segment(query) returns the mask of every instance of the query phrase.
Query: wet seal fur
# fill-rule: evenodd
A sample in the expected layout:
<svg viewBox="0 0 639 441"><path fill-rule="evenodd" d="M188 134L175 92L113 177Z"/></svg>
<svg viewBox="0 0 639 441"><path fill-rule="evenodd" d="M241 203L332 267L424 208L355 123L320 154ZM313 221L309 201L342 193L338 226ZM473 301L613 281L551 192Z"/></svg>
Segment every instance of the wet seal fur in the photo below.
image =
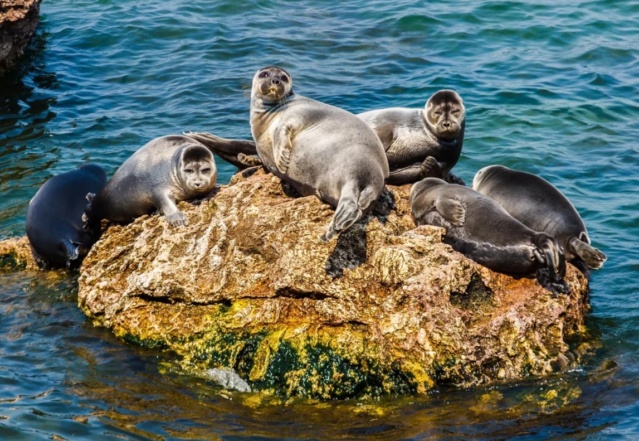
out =
<svg viewBox="0 0 639 441"><path fill-rule="evenodd" d="M386 183L397 185L416 182L426 177L437 177L451 182L464 184L463 181L450 173L460 156L463 144L465 127L465 109L462 98L455 91L443 89L436 92L428 100L423 109L400 108L391 108L370 111L358 114L376 133L382 142L388 158L390 173Z"/></svg>
<svg viewBox="0 0 639 441"><path fill-rule="evenodd" d="M152 213L156 209L165 216L168 222L174 226L185 225L187 221L186 217L177 207L176 202L190 200L205 196L215 188L217 172L212 152L203 145L190 137L179 135L169 135L152 140L137 151L120 166L104 188L93 197L86 211L87 226L104 219L125 224L143 215Z"/></svg>
<svg viewBox="0 0 639 441"><path fill-rule="evenodd" d="M99 192L107 182L105 171L100 166L93 164L86 164L80 166L75 170L57 175L51 178L43 184L29 203L26 221L26 232L35 259L39 266L45 268L56 267L77 268L95 241L99 238L100 232L99 228L91 228L84 231L82 218L86 204L86 194Z"/></svg>
<svg viewBox="0 0 639 441"><path fill-rule="evenodd" d="M432 225L446 228L444 242L450 244L453 248L475 261L495 271L516 275L531 275L542 269L547 271L551 283L557 284L557 290L563 291L565 287L561 286L565 275L565 258L559 243L548 234L534 231L517 220L493 200L467 187L447 183L439 178L426 178L412 186L410 198L412 215L417 225Z"/></svg>
<svg viewBox="0 0 639 441"><path fill-rule="evenodd" d="M264 67L254 75L252 86L250 120L252 132L260 159L268 170L288 183L303 196L314 195L335 208L335 214L321 240L328 241L359 220L384 189L384 181L389 173L388 163L382 144L371 128L355 115L342 109L294 94L292 78L285 70L277 67Z"/></svg>
<svg viewBox="0 0 639 441"><path fill-rule="evenodd" d="M530 173L515 170L499 165L492 165L483 168L477 172L473 180L473 189L494 200L515 218L528 227L536 231L544 232L555 238L563 247L567 259L584 272L588 273L583 264L590 269L600 269L607 259L605 254L590 245L591 242L584 223L574 206L559 190L547 181L540 177Z"/></svg>

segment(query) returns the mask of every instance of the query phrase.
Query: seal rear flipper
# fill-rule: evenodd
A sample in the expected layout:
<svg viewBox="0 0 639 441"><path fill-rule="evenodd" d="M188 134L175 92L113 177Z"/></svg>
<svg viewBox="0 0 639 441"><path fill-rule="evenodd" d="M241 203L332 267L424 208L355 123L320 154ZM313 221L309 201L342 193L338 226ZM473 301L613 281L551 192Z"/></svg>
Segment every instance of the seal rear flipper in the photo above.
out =
<svg viewBox="0 0 639 441"><path fill-rule="evenodd" d="M583 241L576 237L572 237L568 242L567 246L569 250L576 255L591 269L597 269L601 268L607 259L606 255L590 245L587 242Z"/></svg>
<svg viewBox="0 0 639 441"><path fill-rule="evenodd" d="M218 152L228 153L236 156L241 153L249 155L257 155L257 148L255 142L251 141L222 138L207 132L183 132L184 135L201 143L214 153L218 154ZM220 157L224 157L221 154Z"/></svg>
<svg viewBox="0 0 639 441"><path fill-rule="evenodd" d="M362 216L362 212L354 198L348 197L342 197L340 199L334 215L329 225L325 234L319 237L324 242L328 242L340 232L348 228L356 222Z"/></svg>
<svg viewBox="0 0 639 441"><path fill-rule="evenodd" d="M533 238L533 242L535 246L534 253L538 261L548 270L549 276L551 282L561 282L565 276L566 267L565 256L561 247L555 239L544 233L538 233Z"/></svg>

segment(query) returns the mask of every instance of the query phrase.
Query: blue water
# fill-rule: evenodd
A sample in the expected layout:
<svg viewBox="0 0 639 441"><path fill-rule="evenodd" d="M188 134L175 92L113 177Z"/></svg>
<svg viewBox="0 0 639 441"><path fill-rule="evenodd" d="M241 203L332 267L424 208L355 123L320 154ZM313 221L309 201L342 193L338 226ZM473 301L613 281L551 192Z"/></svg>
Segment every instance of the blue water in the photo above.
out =
<svg viewBox="0 0 639 441"><path fill-rule="evenodd" d="M312 6L290 0L220 1L44 0L39 31L19 66L0 80L0 239L23 235L27 203L45 179L92 160L112 173L131 153L155 136L204 129L225 137L250 138L248 117L250 82L256 69L273 63L291 71L297 93L356 112L392 106L421 107L434 90L455 88L466 101L467 123L464 152L454 171L469 183L478 168L495 162L542 175L561 189L581 212L595 245L609 256L604 268L592 275L588 330L594 337L594 354L580 369L551 377L469 390L439 389L427 397L391 398L376 402L291 403L285 406L220 390L213 385L173 371L170 354L140 349L115 339L107 330L92 327L77 307L76 280L62 273L2 273L0 285L0 439L156 439L371 439L520 439L639 439L639 311L637 275L639 270L639 72L639 2L600 0L561 2L467 0L422 6L426 2L353 0L313 2ZM221 182L227 182L234 169L218 160Z"/></svg>

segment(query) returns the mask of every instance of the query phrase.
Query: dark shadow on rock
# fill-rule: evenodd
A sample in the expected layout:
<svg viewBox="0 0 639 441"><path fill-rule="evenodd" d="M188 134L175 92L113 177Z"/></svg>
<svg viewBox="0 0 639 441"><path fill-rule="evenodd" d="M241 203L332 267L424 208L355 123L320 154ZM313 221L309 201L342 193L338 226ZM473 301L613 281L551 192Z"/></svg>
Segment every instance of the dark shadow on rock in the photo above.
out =
<svg viewBox="0 0 639 441"><path fill-rule="evenodd" d="M283 180L281 180L281 187L284 194L289 197L294 198L299 198L303 196L296 190L287 182Z"/></svg>
<svg viewBox="0 0 639 441"><path fill-rule="evenodd" d="M343 276L344 269L352 269L358 267L366 261L366 247L367 243L366 230L366 225L371 219L367 217L366 219L355 224L345 231L341 232L338 236L337 240L337 244L331 254L328 258L325 266L327 274L333 278L337 278Z"/></svg>
<svg viewBox="0 0 639 441"><path fill-rule="evenodd" d="M370 215L376 218L383 224L385 224L389 215L392 211L396 211L397 207L396 208L395 196L388 188L384 187L384 189L381 193L377 200L372 204Z"/></svg>
<svg viewBox="0 0 639 441"><path fill-rule="evenodd" d="M492 304L493 296L493 291L485 285L479 274L475 273L472 276L470 281L466 288L465 292L450 292L450 301L453 306L467 310L476 310L482 306L489 306Z"/></svg>

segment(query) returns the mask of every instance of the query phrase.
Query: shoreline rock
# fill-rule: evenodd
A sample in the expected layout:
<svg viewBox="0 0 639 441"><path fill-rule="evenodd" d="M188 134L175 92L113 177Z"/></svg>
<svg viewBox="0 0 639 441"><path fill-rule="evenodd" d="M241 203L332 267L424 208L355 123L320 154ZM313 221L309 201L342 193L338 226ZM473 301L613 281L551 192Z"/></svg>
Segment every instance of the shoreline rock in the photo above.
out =
<svg viewBox="0 0 639 441"><path fill-rule="evenodd" d="M516 279L481 267L441 242L443 230L435 227L415 227L410 215L408 197L410 186L392 187L381 197L371 215L327 245L318 240L334 212L315 197L291 197L289 188L276 177L260 171L248 178L237 176L211 199L196 205L182 203L180 207L189 219L189 226L174 229L160 216L145 216L126 226L111 226L85 259L79 280L78 304L94 324L107 327L119 337L144 346L165 348L175 354L181 369L194 373L217 369L231 369L254 390L285 397L328 399L401 394L423 394L440 385L471 386L550 373L578 366L580 357L566 342L585 333L584 317L589 309L587 280L571 265L565 277L571 293L556 296L531 278Z"/></svg>
<svg viewBox="0 0 639 441"><path fill-rule="evenodd" d="M41 0L3 0L0 5L0 76L13 67L28 45L39 23L39 9Z"/></svg>

